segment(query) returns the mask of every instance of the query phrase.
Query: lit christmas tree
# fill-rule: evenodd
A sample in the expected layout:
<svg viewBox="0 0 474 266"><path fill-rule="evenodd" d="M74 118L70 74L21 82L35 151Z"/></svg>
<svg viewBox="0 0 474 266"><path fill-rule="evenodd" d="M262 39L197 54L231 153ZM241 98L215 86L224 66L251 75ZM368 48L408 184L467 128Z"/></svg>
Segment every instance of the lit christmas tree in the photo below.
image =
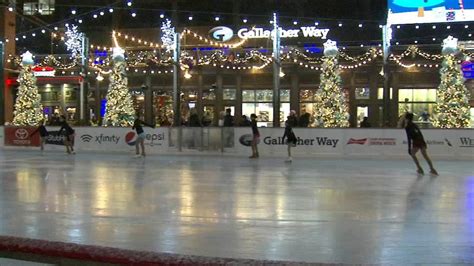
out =
<svg viewBox="0 0 474 266"><path fill-rule="evenodd" d="M114 66L111 73L109 89L106 97L107 101L106 106L106 111L103 124L106 126L116 126L125 127L132 126L135 118L135 113L131 96L128 89L128 83L126 75L126 66L124 56L124 50L118 47L115 47L113 53Z"/></svg>
<svg viewBox="0 0 474 266"><path fill-rule="evenodd" d="M340 72L337 59L339 53L335 42L328 40L324 45L324 54L322 66L322 72L320 78L320 87L315 96L316 103L315 114L316 120L320 127L332 128L341 127L349 127L349 121L348 107L342 90L340 85L341 83Z"/></svg>
<svg viewBox="0 0 474 266"><path fill-rule="evenodd" d="M41 102L41 98L38 92L38 89L36 85L36 79L32 69L34 63L31 52L27 52L22 55L22 69L18 78L20 86L19 85L18 93L14 108L14 114L13 125L20 126L34 126L39 125L44 118L43 115L43 108Z"/></svg>
<svg viewBox="0 0 474 266"><path fill-rule="evenodd" d="M458 51L457 39L450 36L444 40L442 53L444 57L440 72L441 76L441 82L438 88L437 95L437 105L435 109L436 116L434 120L434 125L443 128L461 128L468 127L470 123L469 102L470 94L464 83L465 81L459 65L455 56Z"/></svg>

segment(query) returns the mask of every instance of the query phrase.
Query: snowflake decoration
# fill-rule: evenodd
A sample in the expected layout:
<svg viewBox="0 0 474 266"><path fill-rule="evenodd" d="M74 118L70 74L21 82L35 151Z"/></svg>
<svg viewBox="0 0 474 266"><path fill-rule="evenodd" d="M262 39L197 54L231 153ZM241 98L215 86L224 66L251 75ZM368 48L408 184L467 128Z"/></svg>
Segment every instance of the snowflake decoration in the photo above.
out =
<svg viewBox="0 0 474 266"><path fill-rule="evenodd" d="M66 42L65 42L67 49L67 50L71 52L73 57L75 57L80 54L81 54L83 33L82 33L78 31L78 27L76 25L72 25L72 26L67 25L67 31L65 32L66 38Z"/></svg>
<svg viewBox="0 0 474 266"><path fill-rule="evenodd" d="M162 22L161 31L161 40L163 45L166 49L167 53L168 52L174 49L174 27L171 26L171 21L168 19L166 19L166 20Z"/></svg>

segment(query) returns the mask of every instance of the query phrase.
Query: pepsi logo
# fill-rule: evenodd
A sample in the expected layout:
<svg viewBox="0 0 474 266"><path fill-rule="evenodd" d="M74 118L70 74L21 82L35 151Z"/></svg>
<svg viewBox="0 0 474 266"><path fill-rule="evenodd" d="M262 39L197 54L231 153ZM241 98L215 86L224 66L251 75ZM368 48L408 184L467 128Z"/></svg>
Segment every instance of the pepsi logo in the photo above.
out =
<svg viewBox="0 0 474 266"><path fill-rule="evenodd" d="M132 131L130 132L128 132L125 137L125 141L128 145L133 146L136 144L136 133Z"/></svg>
<svg viewBox="0 0 474 266"><path fill-rule="evenodd" d="M232 38L234 34L233 30L227 27L223 26L213 27L209 32L210 36L214 39L221 42L225 42L231 39L233 39Z"/></svg>

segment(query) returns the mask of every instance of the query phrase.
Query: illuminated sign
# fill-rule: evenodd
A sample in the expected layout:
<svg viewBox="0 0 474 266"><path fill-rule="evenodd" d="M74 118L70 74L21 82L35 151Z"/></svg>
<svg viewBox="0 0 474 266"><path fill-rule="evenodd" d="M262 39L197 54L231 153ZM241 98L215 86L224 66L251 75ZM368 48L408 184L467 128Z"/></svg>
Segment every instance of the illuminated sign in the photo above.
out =
<svg viewBox="0 0 474 266"><path fill-rule="evenodd" d="M388 0L389 13L388 14L388 24L405 24L428 23L455 22L468 21L474 21L474 0Z"/></svg>
<svg viewBox="0 0 474 266"><path fill-rule="evenodd" d="M35 76L38 77L54 77L55 75L55 69L51 67L47 66L43 67L39 66L37 66L32 69Z"/></svg>
<svg viewBox="0 0 474 266"><path fill-rule="evenodd" d="M327 39L328 34L330 30L328 29L321 29L314 26L304 26L299 28L287 29L279 28L281 38L297 38L301 37L306 38L316 38ZM258 39L269 38L274 35L274 30L267 29L260 27L255 27L253 28L241 28L237 30L237 36L242 39ZM224 42L230 40L234 35L234 31L230 28L222 26L212 28L209 32L210 35L214 40Z"/></svg>
<svg viewBox="0 0 474 266"><path fill-rule="evenodd" d="M231 39L233 39L232 38L234 34L233 30L227 27L223 26L219 26L212 29L209 32L212 38L218 41L225 42Z"/></svg>
<svg viewBox="0 0 474 266"><path fill-rule="evenodd" d="M474 79L474 62L466 61L462 63L461 68L462 66L462 71L464 75L464 78L469 79Z"/></svg>
<svg viewBox="0 0 474 266"><path fill-rule="evenodd" d="M330 30L328 29L320 29L314 26L310 26L308 27L302 27L294 29L287 29L279 28L281 38L296 38L300 37L309 38L313 37L316 38L326 39L328 34ZM263 28L240 28L237 33L238 37L244 39L249 39L268 38L274 35L274 30L266 30Z"/></svg>

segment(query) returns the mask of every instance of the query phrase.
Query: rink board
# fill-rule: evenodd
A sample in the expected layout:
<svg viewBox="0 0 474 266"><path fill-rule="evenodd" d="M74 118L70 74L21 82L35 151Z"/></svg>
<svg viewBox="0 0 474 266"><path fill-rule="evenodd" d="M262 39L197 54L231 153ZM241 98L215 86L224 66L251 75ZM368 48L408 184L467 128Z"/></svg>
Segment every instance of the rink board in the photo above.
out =
<svg viewBox="0 0 474 266"><path fill-rule="evenodd" d="M308 128L295 128L294 132L298 138L298 145L292 149L292 154L298 156L359 157L399 157L408 155L408 150L405 131L401 129L330 129ZM135 153L135 147L136 133L129 128L93 127L77 127L75 137L75 150L84 151ZM474 129L422 129L428 147L429 153L433 156L441 158L451 158L474 159ZM287 146L282 140L284 128L259 128L260 134L259 152L261 156L287 156ZM147 154L157 154L177 151L176 147L170 147L170 129L165 127L155 129L145 128L145 143ZM226 148L225 153L241 155L248 155L251 151L248 143L251 138L251 128L234 128L234 143L233 148ZM56 145L47 145L46 150L63 150L64 146ZM4 127L0 127L0 147L4 147ZM37 147L17 147L17 149L37 149ZM220 148L206 150L210 152L221 152ZM58 130L58 127L48 127L48 131Z"/></svg>
<svg viewBox="0 0 474 266"><path fill-rule="evenodd" d="M291 149L293 155L315 155L347 157L362 156L374 157L378 156L391 157L396 157L408 155L408 148L405 130L401 129L326 129L294 128L294 131L299 140L299 145ZM429 153L435 157L455 158L474 159L474 130L470 129L424 129L423 133L428 146ZM260 128L260 142L258 146L260 155L287 155L287 145L280 141L285 129ZM246 137L250 137L251 131L249 128L235 128L235 148L237 153L249 154L251 150L245 143Z"/></svg>

